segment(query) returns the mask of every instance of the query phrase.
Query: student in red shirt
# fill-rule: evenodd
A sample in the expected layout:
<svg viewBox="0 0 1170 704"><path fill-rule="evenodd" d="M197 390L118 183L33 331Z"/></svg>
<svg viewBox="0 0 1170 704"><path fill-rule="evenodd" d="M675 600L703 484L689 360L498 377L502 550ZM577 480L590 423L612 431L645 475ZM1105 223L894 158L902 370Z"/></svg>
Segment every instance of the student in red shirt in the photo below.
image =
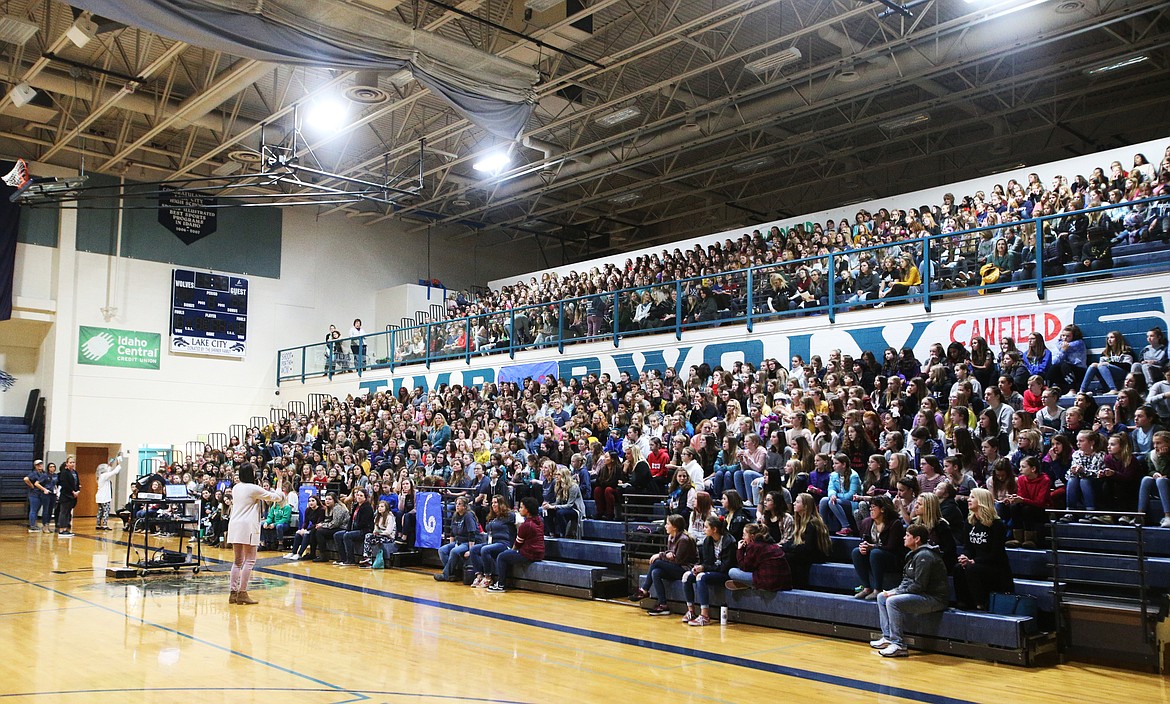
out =
<svg viewBox="0 0 1170 704"><path fill-rule="evenodd" d="M665 487L669 482L669 473L670 455L663 446L662 439L655 437L651 437L650 442L651 452L646 458L652 476L657 482L660 487Z"/></svg>
<svg viewBox="0 0 1170 704"><path fill-rule="evenodd" d="M529 563L543 560L545 552L544 533L544 526L540 516L538 503L535 497L525 497L520 504L519 512L524 521L518 526L514 549L504 550L496 559L496 582L487 588L489 592L504 592L511 565Z"/></svg>

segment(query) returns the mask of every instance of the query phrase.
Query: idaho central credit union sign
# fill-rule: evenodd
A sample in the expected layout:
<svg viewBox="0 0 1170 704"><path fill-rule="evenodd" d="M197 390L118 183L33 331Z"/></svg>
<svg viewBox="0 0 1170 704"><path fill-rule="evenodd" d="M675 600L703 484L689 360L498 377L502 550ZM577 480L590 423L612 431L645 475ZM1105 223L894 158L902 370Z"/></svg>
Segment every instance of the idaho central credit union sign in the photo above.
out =
<svg viewBox="0 0 1170 704"><path fill-rule="evenodd" d="M140 332L97 327L81 326L80 330L77 360L78 364L139 369L159 370L160 361L161 337L159 333Z"/></svg>

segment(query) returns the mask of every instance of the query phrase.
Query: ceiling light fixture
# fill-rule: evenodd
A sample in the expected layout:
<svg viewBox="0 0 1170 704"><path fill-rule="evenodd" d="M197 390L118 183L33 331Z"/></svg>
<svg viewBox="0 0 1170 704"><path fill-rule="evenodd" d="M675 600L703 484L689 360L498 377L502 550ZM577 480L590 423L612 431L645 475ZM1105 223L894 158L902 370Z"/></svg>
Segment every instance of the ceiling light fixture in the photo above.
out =
<svg viewBox="0 0 1170 704"><path fill-rule="evenodd" d="M1091 76L1114 71L1141 63L1150 59L1147 55L1138 55L1124 59L1087 69L1083 72L1087 75Z"/></svg>
<svg viewBox="0 0 1170 704"><path fill-rule="evenodd" d="M7 14L0 14L0 41L18 45L23 45L35 35L39 29L38 25L32 23Z"/></svg>
<svg viewBox="0 0 1170 704"><path fill-rule="evenodd" d="M641 192L634 191L636 192L630 192L615 196L608 199L608 203L620 205L631 203L641 198L642 196Z"/></svg>
<svg viewBox="0 0 1170 704"><path fill-rule="evenodd" d="M772 164L775 160L770 156L765 155L734 164L731 168L737 172L744 173L754 171Z"/></svg>
<svg viewBox="0 0 1170 704"><path fill-rule="evenodd" d="M315 102L308 108L306 116L306 124L316 130L322 131L335 129L339 128L344 121L348 112L346 103L334 98L325 98Z"/></svg>
<svg viewBox="0 0 1170 704"><path fill-rule="evenodd" d="M36 97L37 93L28 83L23 82L13 86L8 95L13 105L19 108L24 106L30 102Z"/></svg>
<svg viewBox="0 0 1170 704"><path fill-rule="evenodd" d="M506 151L496 151L485 155L473 163L473 169L482 173L486 173L490 175L497 175L505 169L511 162L511 155Z"/></svg>
<svg viewBox="0 0 1170 704"><path fill-rule="evenodd" d="M556 6L565 2L565 0L525 0L524 6L528 9L538 12L545 12Z"/></svg>
<svg viewBox="0 0 1170 704"><path fill-rule="evenodd" d="M880 123L879 127L888 131L902 129L926 122L930 120L930 115L923 113L918 113L893 119Z"/></svg>
<svg viewBox="0 0 1170 704"><path fill-rule="evenodd" d="M66 35L71 42L79 48L84 48L90 41L96 37L98 30L98 25L94 22L86 15L81 15L75 20L70 29L66 31Z"/></svg>
<svg viewBox="0 0 1170 704"><path fill-rule="evenodd" d="M774 70L791 64L802 59L802 52L797 47L791 47L774 54L757 59L745 65L745 69L757 75L770 72Z"/></svg>
<svg viewBox="0 0 1170 704"><path fill-rule="evenodd" d="M630 105L597 118L594 123L606 127L612 127L619 124L636 118L642 115L641 109L635 105Z"/></svg>

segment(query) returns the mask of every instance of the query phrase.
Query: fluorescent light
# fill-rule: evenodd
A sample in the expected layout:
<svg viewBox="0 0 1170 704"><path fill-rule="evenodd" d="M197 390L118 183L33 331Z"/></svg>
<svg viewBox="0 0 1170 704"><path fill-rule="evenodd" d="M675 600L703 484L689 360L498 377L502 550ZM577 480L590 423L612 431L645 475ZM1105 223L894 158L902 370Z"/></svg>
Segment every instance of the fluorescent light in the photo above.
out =
<svg viewBox="0 0 1170 704"><path fill-rule="evenodd" d="M802 58L802 54L798 48L791 47L772 55L760 58L745 65L745 69L755 74L767 73L771 71L798 61Z"/></svg>
<svg viewBox="0 0 1170 704"><path fill-rule="evenodd" d="M766 155L734 164L732 167L736 172L744 173L756 170L772 164L774 160L771 156Z"/></svg>
<svg viewBox="0 0 1170 704"><path fill-rule="evenodd" d="M611 127L616 125L637 118L643 113L637 105L631 105L599 117L595 120L596 124L606 127Z"/></svg>
<svg viewBox="0 0 1170 704"><path fill-rule="evenodd" d="M1138 55L1085 70L1084 73L1090 76L1117 70L1147 61L1149 57L1145 55Z"/></svg>
<svg viewBox="0 0 1170 704"><path fill-rule="evenodd" d="M566 0L525 0L524 6L527 8L536 12L544 12L559 4L562 4Z"/></svg>
<svg viewBox="0 0 1170 704"><path fill-rule="evenodd" d="M477 171L494 175L498 174L506 168L511 162L511 157L509 153L505 151L497 151L488 154L482 157L473 164L473 168Z"/></svg>
<svg viewBox="0 0 1170 704"><path fill-rule="evenodd" d="M340 100L332 98L326 98L317 101L310 105L306 117L306 123L311 127L317 130L325 130L336 129L345 120L347 113L347 105Z"/></svg>
<svg viewBox="0 0 1170 704"><path fill-rule="evenodd" d="M636 201L642 197L641 192L630 192L609 198L608 202L612 204L627 204Z"/></svg>
<svg viewBox="0 0 1170 704"><path fill-rule="evenodd" d="M924 112L892 119L881 123L879 127L885 130L894 130L901 129L925 122L930 120L930 116Z"/></svg>
<svg viewBox="0 0 1170 704"><path fill-rule="evenodd" d="M33 37L38 31L38 25L3 13L0 17L0 41L18 45L23 45Z"/></svg>
<svg viewBox="0 0 1170 704"><path fill-rule="evenodd" d="M91 40L95 38L98 30L98 25L84 14L76 19L66 34L70 41L79 48L84 48Z"/></svg>

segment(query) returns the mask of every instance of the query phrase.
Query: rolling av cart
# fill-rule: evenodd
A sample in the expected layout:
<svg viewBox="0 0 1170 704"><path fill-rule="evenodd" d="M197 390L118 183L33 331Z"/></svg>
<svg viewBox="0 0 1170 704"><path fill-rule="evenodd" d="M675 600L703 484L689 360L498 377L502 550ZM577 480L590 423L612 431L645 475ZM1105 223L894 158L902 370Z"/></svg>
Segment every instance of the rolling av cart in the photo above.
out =
<svg viewBox="0 0 1170 704"><path fill-rule="evenodd" d="M201 542L199 538L199 523L200 509L198 500L191 498L182 499L144 498L140 497L131 500L132 515L136 517L139 511L148 510L144 518L132 518L127 538L126 567L136 571L140 577L154 571L190 569L194 574L198 574L202 567ZM151 545L151 530L159 526L169 532L173 531L178 540L177 550L170 550L162 545ZM166 511L169 515L150 514L150 506L158 507L159 511ZM136 550L140 551L141 559L133 560L132 555ZM185 509L194 508L193 514L189 514ZM136 544L135 539L139 534L142 540Z"/></svg>

